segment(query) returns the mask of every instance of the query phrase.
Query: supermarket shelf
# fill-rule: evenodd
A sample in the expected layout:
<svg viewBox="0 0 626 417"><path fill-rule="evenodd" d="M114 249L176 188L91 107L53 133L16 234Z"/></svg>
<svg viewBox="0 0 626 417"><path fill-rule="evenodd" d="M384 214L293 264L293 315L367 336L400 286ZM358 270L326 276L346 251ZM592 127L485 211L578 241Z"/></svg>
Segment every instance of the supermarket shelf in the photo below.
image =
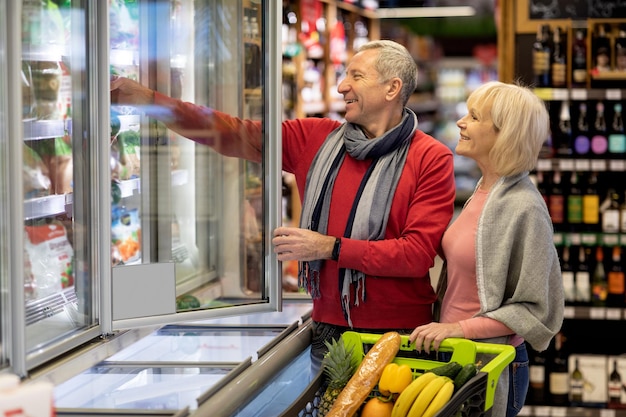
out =
<svg viewBox="0 0 626 417"><path fill-rule="evenodd" d="M26 324L28 325L63 312L67 305L77 305L77 298L74 287L70 287L59 292L36 300L26 302Z"/></svg>
<svg viewBox="0 0 626 417"><path fill-rule="evenodd" d="M70 119L66 120L44 120L28 119L23 121L24 140L39 140L60 137L64 137L66 128L71 135L72 127L72 122Z"/></svg>
<svg viewBox="0 0 626 417"><path fill-rule="evenodd" d="M530 406L524 406L519 415L521 417L591 417L626 417L626 410L605 409L599 408L571 407Z"/></svg>
<svg viewBox="0 0 626 417"><path fill-rule="evenodd" d="M536 170L539 171L579 171L583 172L590 171L602 172L606 171L621 172L626 171L626 160L622 158L622 153L618 156L622 159L594 159L586 158L580 159L566 158L562 158L540 159L537 164Z"/></svg>
<svg viewBox="0 0 626 417"><path fill-rule="evenodd" d="M63 194L58 195L52 195L41 197L32 198L24 201L24 214L25 220L29 220L66 213L67 197ZM72 198L69 199L69 204L71 204Z"/></svg>

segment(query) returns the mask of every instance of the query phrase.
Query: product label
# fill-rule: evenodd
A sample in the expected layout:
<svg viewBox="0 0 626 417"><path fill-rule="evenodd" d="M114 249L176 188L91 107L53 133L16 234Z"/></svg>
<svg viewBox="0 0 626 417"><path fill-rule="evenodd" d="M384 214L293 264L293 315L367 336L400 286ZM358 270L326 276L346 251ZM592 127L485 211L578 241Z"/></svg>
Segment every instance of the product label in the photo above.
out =
<svg viewBox="0 0 626 417"><path fill-rule="evenodd" d="M602 218L602 231L606 233L615 233L619 232L620 222L620 214L618 210L612 209L608 209L603 212Z"/></svg>
<svg viewBox="0 0 626 417"><path fill-rule="evenodd" d="M538 365L531 365L529 368L529 380L532 387L538 388L542 388L545 383L545 367Z"/></svg>
<svg viewBox="0 0 626 417"><path fill-rule="evenodd" d="M611 294L624 294L625 289L624 274L623 272L610 271L608 274L608 292Z"/></svg>
<svg viewBox="0 0 626 417"><path fill-rule="evenodd" d="M571 271L563 271L562 274L563 284L564 296L566 302L572 302L576 301L576 291L574 277L574 273Z"/></svg>
<svg viewBox="0 0 626 417"><path fill-rule="evenodd" d="M583 210L582 201L582 196L578 195L570 195L567 200L568 222L574 224L580 224L582 221Z"/></svg>
<svg viewBox="0 0 626 417"><path fill-rule="evenodd" d="M569 393L569 375L566 373L556 372L552 372L549 377L550 381L550 393L554 395L560 395Z"/></svg>
<svg viewBox="0 0 626 417"><path fill-rule="evenodd" d="M590 302L590 293L589 274L587 271L577 272L575 277L576 289L576 301L583 302Z"/></svg>
<svg viewBox="0 0 626 417"><path fill-rule="evenodd" d="M599 223L599 195L584 195L583 198L583 222L586 224L595 224Z"/></svg>
<svg viewBox="0 0 626 417"><path fill-rule="evenodd" d="M626 135L622 134L611 134L608 138L608 145L610 153L626 153Z"/></svg>

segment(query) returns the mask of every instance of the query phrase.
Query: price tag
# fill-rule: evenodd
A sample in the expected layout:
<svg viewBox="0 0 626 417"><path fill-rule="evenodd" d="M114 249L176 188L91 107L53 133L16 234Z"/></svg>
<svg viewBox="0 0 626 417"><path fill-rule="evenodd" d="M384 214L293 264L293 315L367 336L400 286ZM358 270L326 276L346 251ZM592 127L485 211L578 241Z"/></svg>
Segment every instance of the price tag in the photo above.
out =
<svg viewBox="0 0 626 417"><path fill-rule="evenodd" d="M572 100L586 101L587 99L587 90L585 89L572 89L571 92L571 96Z"/></svg>
<svg viewBox="0 0 626 417"><path fill-rule="evenodd" d="M619 89L607 89L606 92L606 99L609 100L621 100L621 90Z"/></svg>
<svg viewBox="0 0 626 417"><path fill-rule="evenodd" d="M558 88L557 89L553 89L553 99L559 101L563 101L568 99L568 89Z"/></svg>
<svg viewBox="0 0 626 417"><path fill-rule="evenodd" d="M570 237L571 245L573 245L577 246L581 244L581 235L578 233L572 233L568 236Z"/></svg>
<svg viewBox="0 0 626 417"><path fill-rule="evenodd" d="M597 237L595 234L583 233L585 234L581 234L581 240L583 244L590 246L595 246L597 242Z"/></svg>
<svg viewBox="0 0 626 417"><path fill-rule="evenodd" d="M591 307L589 313L590 318L594 320L604 320L606 317L606 309L601 307Z"/></svg>
<svg viewBox="0 0 626 417"><path fill-rule="evenodd" d="M602 417L615 417L616 415L616 410L612 409L600 409L599 412L599 416Z"/></svg>
<svg viewBox="0 0 626 417"><path fill-rule="evenodd" d="M591 163L589 159L581 159L579 160L575 160L575 167L577 171L589 171L591 166Z"/></svg>
<svg viewBox="0 0 626 417"><path fill-rule="evenodd" d="M574 160L568 159L563 159L559 160L559 166L560 170L565 171L574 171Z"/></svg>
<svg viewBox="0 0 626 417"><path fill-rule="evenodd" d="M552 169L552 160L550 159L539 159L537 163L537 170L540 171L551 171Z"/></svg>
<svg viewBox="0 0 626 417"><path fill-rule="evenodd" d="M606 171L606 160L598 159L593 159L595 160L591 160L591 166L592 170L597 171Z"/></svg>
<svg viewBox="0 0 626 417"><path fill-rule="evenodd" d="M534 91L535 95L540 98L544 101L548 101L552 100L552 95L553 89L549 88L535 88Z"/></svg>
<svg viewBox="0 0 626 417"><path fill-rule="evenodd" d="M564 407L553 407L549 415L555 417L566 417L568 409ZM547 415L545 414L539 414L542 415Z"/></svg>
<svg viewBox="0 0 626 417"><path fill-rule="evenodd" d="M610 160L609 162L609 166L611 171L625 171L626 169L626 160L622 159L618 160Z"/></svg>
<svg viewBox="0 0 626 417"><path fill-rule="evenodd" d="M550 416L551 408L547 406L535 406L534 409L534 414L532 415L539 416Z"/></svg>
<svg viewBox="0 0 626 417"><path fill-rule="evenodd" d="M565 306L564 309L564 318L569 319L574 319L575 317L575 308L571 306Z"/></svg>
<svg viewBox="0 0 626 417"><path fill-rule="evenodd" d="M619 235L615 234L603 234L602 237L603 244L606 246L615 246L619 244Z"/></svg>
<svg viewBox="0 0 626 417"><path fill-rule="evenodd" d="M619 308L607 308L606 311L606 319L609 320L621 320L622 318L622 310Z"/></svg>

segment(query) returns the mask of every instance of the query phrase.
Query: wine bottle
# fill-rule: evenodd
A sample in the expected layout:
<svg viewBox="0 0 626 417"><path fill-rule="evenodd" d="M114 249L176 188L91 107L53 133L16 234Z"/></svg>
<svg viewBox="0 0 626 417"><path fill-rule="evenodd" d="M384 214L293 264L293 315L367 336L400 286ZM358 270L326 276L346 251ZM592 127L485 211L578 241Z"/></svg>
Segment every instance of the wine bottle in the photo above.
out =
<svg viewBox="0 0 626 417"><path fill-rule="evenodd" d="M563 100L560 107L558 129L558 138L556 142L557 152L560 156L571 156L573 152L571 119L570 112L570 104L568 100Z"/></svg>
<svg viewBox="0 0 626 417"><path fill-rule="evenodd" d="M624 133L624 128L622 112L622 106L620 102L616 102L613 107L614 109L613 120L611 124L611 132L608 137L608 150L612 157L622 158L624 153L626 153L626 136Z"/></svg>
<svg viewBox="0 0 626 417"><path fill-rule="evenodd" d="M626 196L625 194L624 200L620 205L620 233L626 233Z"/></svg>
<svg viewBox="0 0 626 417"><path fill-rule="evenodd" d="M545 351L539 352L534 350L528 345L529 359L530 359L529 366L529 401L533 404L542 405L546 403L546 377L547 373L546 371L547 359Z"/></svg>
<svg viewBox="0 0 626 417"><path fill-rule="evenodd" d="M594 65L592 73L596 74L611 71L611 58L610 56L611 52L610 41L607 35L607 28L605 24L599 24L597 27L597 32L592 43L592 53Z"/></svg>
<svg viewBox="0 0 626 417"><path fill-rule="evenodd" d="M596 172L590 174L586 186L582 199L583 205L583 221L586 231L593 232L598 231L600 225L599 222L599 198L597 186L598 180Z"/></svg>
<svg viewBox="0 0 626 417"><path fill-rule="evenodd" d="M548 206L551 219L555 229L560 230L564 228L565 214L565 200L562 182L562 175L560 171L555 171L553 175L552 186L551 192L549 196L549 204Z"/></svg>
<svg viewBox="0 0 626 417"><path fill-rule="evenodd" d="M563 283L564 297L566 304L574 304L576 301L576 292L574 271L570 262L570 247L566 245L562 248L561 261L561 271Z"/></svg>
<svg viewBox="0 0 626 417"><path fill-rule="evenodd" d="M624 307L625 300L626 280L625 274L622 266L621 253L621 246L617 245L612 248L612 254L610 266L608 274L607 298L606 302L607 306L620 308Z"/></svg>
<svg viewBox="0 0 626 417"><path fill-rule="evenodd" d="M613 362L612 371L609 376L608 386L608 390L609 404L620 404L621 402L622 383L620 374L617 367L617 360L614 359Z"/></svg>
<svg viewBox="0 0 626 417"><path fill-rule="evenodd" d="M591 302L594 307L604 307L606 306L608 291L608 283L604 265L604 251L602 246L596 246L596 263L591 280Z"/></svg>
<svg viewBox="0 0 626 417"><path fill-rule="evenodd" d="M596 103L596 114L594 124L594 135L592 136L590 144L593 154L599 156L604 156L608 149L608 140L606 134L606 122L604 112L604 104L601 100Z"/></svg>
<svg viewBox="0 0 626 417"><path fill-rule="evenodd" d="M582 373L579 367L579 359L575 357L574 362L574 368L570 376L570 401L572 405L580 405L583 400L584 382L584 378Z"/></svg>
<svg viewBox="0 0 626 417"><path fill-rule="evenodd" d="M586 34L584 29L577 29L575 35L575 39L572 43L572 86L582 88L586 87L587 81L587 47L585 39Z"/></svg>
<svg viewBox="0 0 626 417"><path fill-rule="evenodd" d="M552 86L556 88L562 88L566 86L566 73L567 61L565 44L563 41L562 31L560 27L555 27L553 34L553 48L552 55L551 74Z"/></svg>
<svg viewBox="0 0 626 417"><path fill-rule="evenodd" d="M578 117L576 125L577 131L577 135L574 141L574 148L575 154L581 156L585 156L589 153L590 149L590 141L588 135L589 126L587 119L587 105L584 101L579 104Z"/></svg>
<svg viewBox="0 0 626 417"><path fill-rule="evenodd" d="M533 44L532 52L533 58L533 68L535 79L535 83L537 87L550 87L550 66L551 52L549 42L549 25L539 25L537 28L537 32L535 41Z"/></svg>
<svg viewBox="0 0 626 417"><path fill-rule="evenodd" d="M554 355L552 359L552 364L549 376L549 385L550 403L557 406L564 406L569 404L569 378L567 356L566 352L564 350L564 335L560 332L554 336Z"/></svg>
<svg viewBox="0 0 626 417"><path fill-rule="evenodd" d="M588 247L581 246L579 248L578 265L575 273L576 295L576 300L578 305L589 305L591 298L590 268L591 256L591 249Z"/></svg>
<svg viewBox="0 0 626 417"><path fill-rule="evenodd" d="M606 197L601 206L602 218L602 233L618 233L620 226L620 209L619 196L615 189L609 189Z"/></svg>
<svg viewBox="0 0 626 417"><path fill-rule="evenodd" d="M582 221L583 212L582 193L579 174L575 171L572 171L570 179L570 190L567 199L567 221L572 229L578 228ZM571 231L577 231L576 229Z"/></svg>

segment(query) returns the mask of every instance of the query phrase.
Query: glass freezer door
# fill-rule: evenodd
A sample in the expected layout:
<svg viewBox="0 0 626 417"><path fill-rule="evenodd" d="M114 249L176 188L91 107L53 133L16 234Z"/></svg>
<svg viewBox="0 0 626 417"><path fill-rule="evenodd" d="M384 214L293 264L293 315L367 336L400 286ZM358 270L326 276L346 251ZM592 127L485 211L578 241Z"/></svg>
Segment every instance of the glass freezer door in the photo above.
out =
<svg viewBox="0 0 626 417"><path fill-rule="evenodd" d="M8 227L9 223L7 198L9 177L7 163L9 133L7 112L9 108L7 86L7 46L8 38L6 16L6 0L0 0L0 126L0 195L2 196L0 204L0 317L3 317L0 321L0 371L6 366L9 349L7 341L10 340L8 334L10 324L8 303L10 298L8 294L9 284L8 279L10 275L8 266L9 252L9 236Z"/></svg>
<svg viewBox="0 0 626 417"><path fill-rule="evenodd" d="M15 71L11 80L21 88L21 106L14 106L20 123L22 138L14 143L21 148L22 170L23 209L15 211L24 217L18 220L23 246L13 258L23 272L23 277L12 277L21 286L20 291L25 303L24 317L25 331L21 342L22 329L15 329L13 357L19 363L25 350L27 367L32 368L98 334L93 294L92 265L91 222L96 211L92 205L91 162L94 143L89 122L89 102L91 98L89 85L86 23L88 19L85 2L73 0L22 0L21 9L11 2L10 14L15 11L21 28L21 42L12 43L12 47L21 52L20 68Z"/></svg>
<svg viewBox="0 0 626 417"><path fill-rule="evenodd" d="M237 312L277 309L280 302L280 289L277 263L268 244L268 230L280 220L280 166L275 161L280 142L276 133L280 117L280 111L268 112L271 106L278 106L278 93L278 66L272 56L279 53L277 32L281 26L272 22L279 16L281 4L249 0L110 0L110 74L131 78L167 96L203 107L205 113L217 110L238 117L258 121L262 124L264 147L262 164L222 155L209 146L195 142L168 129L158 116L147 117L144 109L113 103L111 109L111 162L112 196L111 219L112 317L115 330L144 324L198 319ZM204 137L223 134L217 130L197 133Z"/></svg>

